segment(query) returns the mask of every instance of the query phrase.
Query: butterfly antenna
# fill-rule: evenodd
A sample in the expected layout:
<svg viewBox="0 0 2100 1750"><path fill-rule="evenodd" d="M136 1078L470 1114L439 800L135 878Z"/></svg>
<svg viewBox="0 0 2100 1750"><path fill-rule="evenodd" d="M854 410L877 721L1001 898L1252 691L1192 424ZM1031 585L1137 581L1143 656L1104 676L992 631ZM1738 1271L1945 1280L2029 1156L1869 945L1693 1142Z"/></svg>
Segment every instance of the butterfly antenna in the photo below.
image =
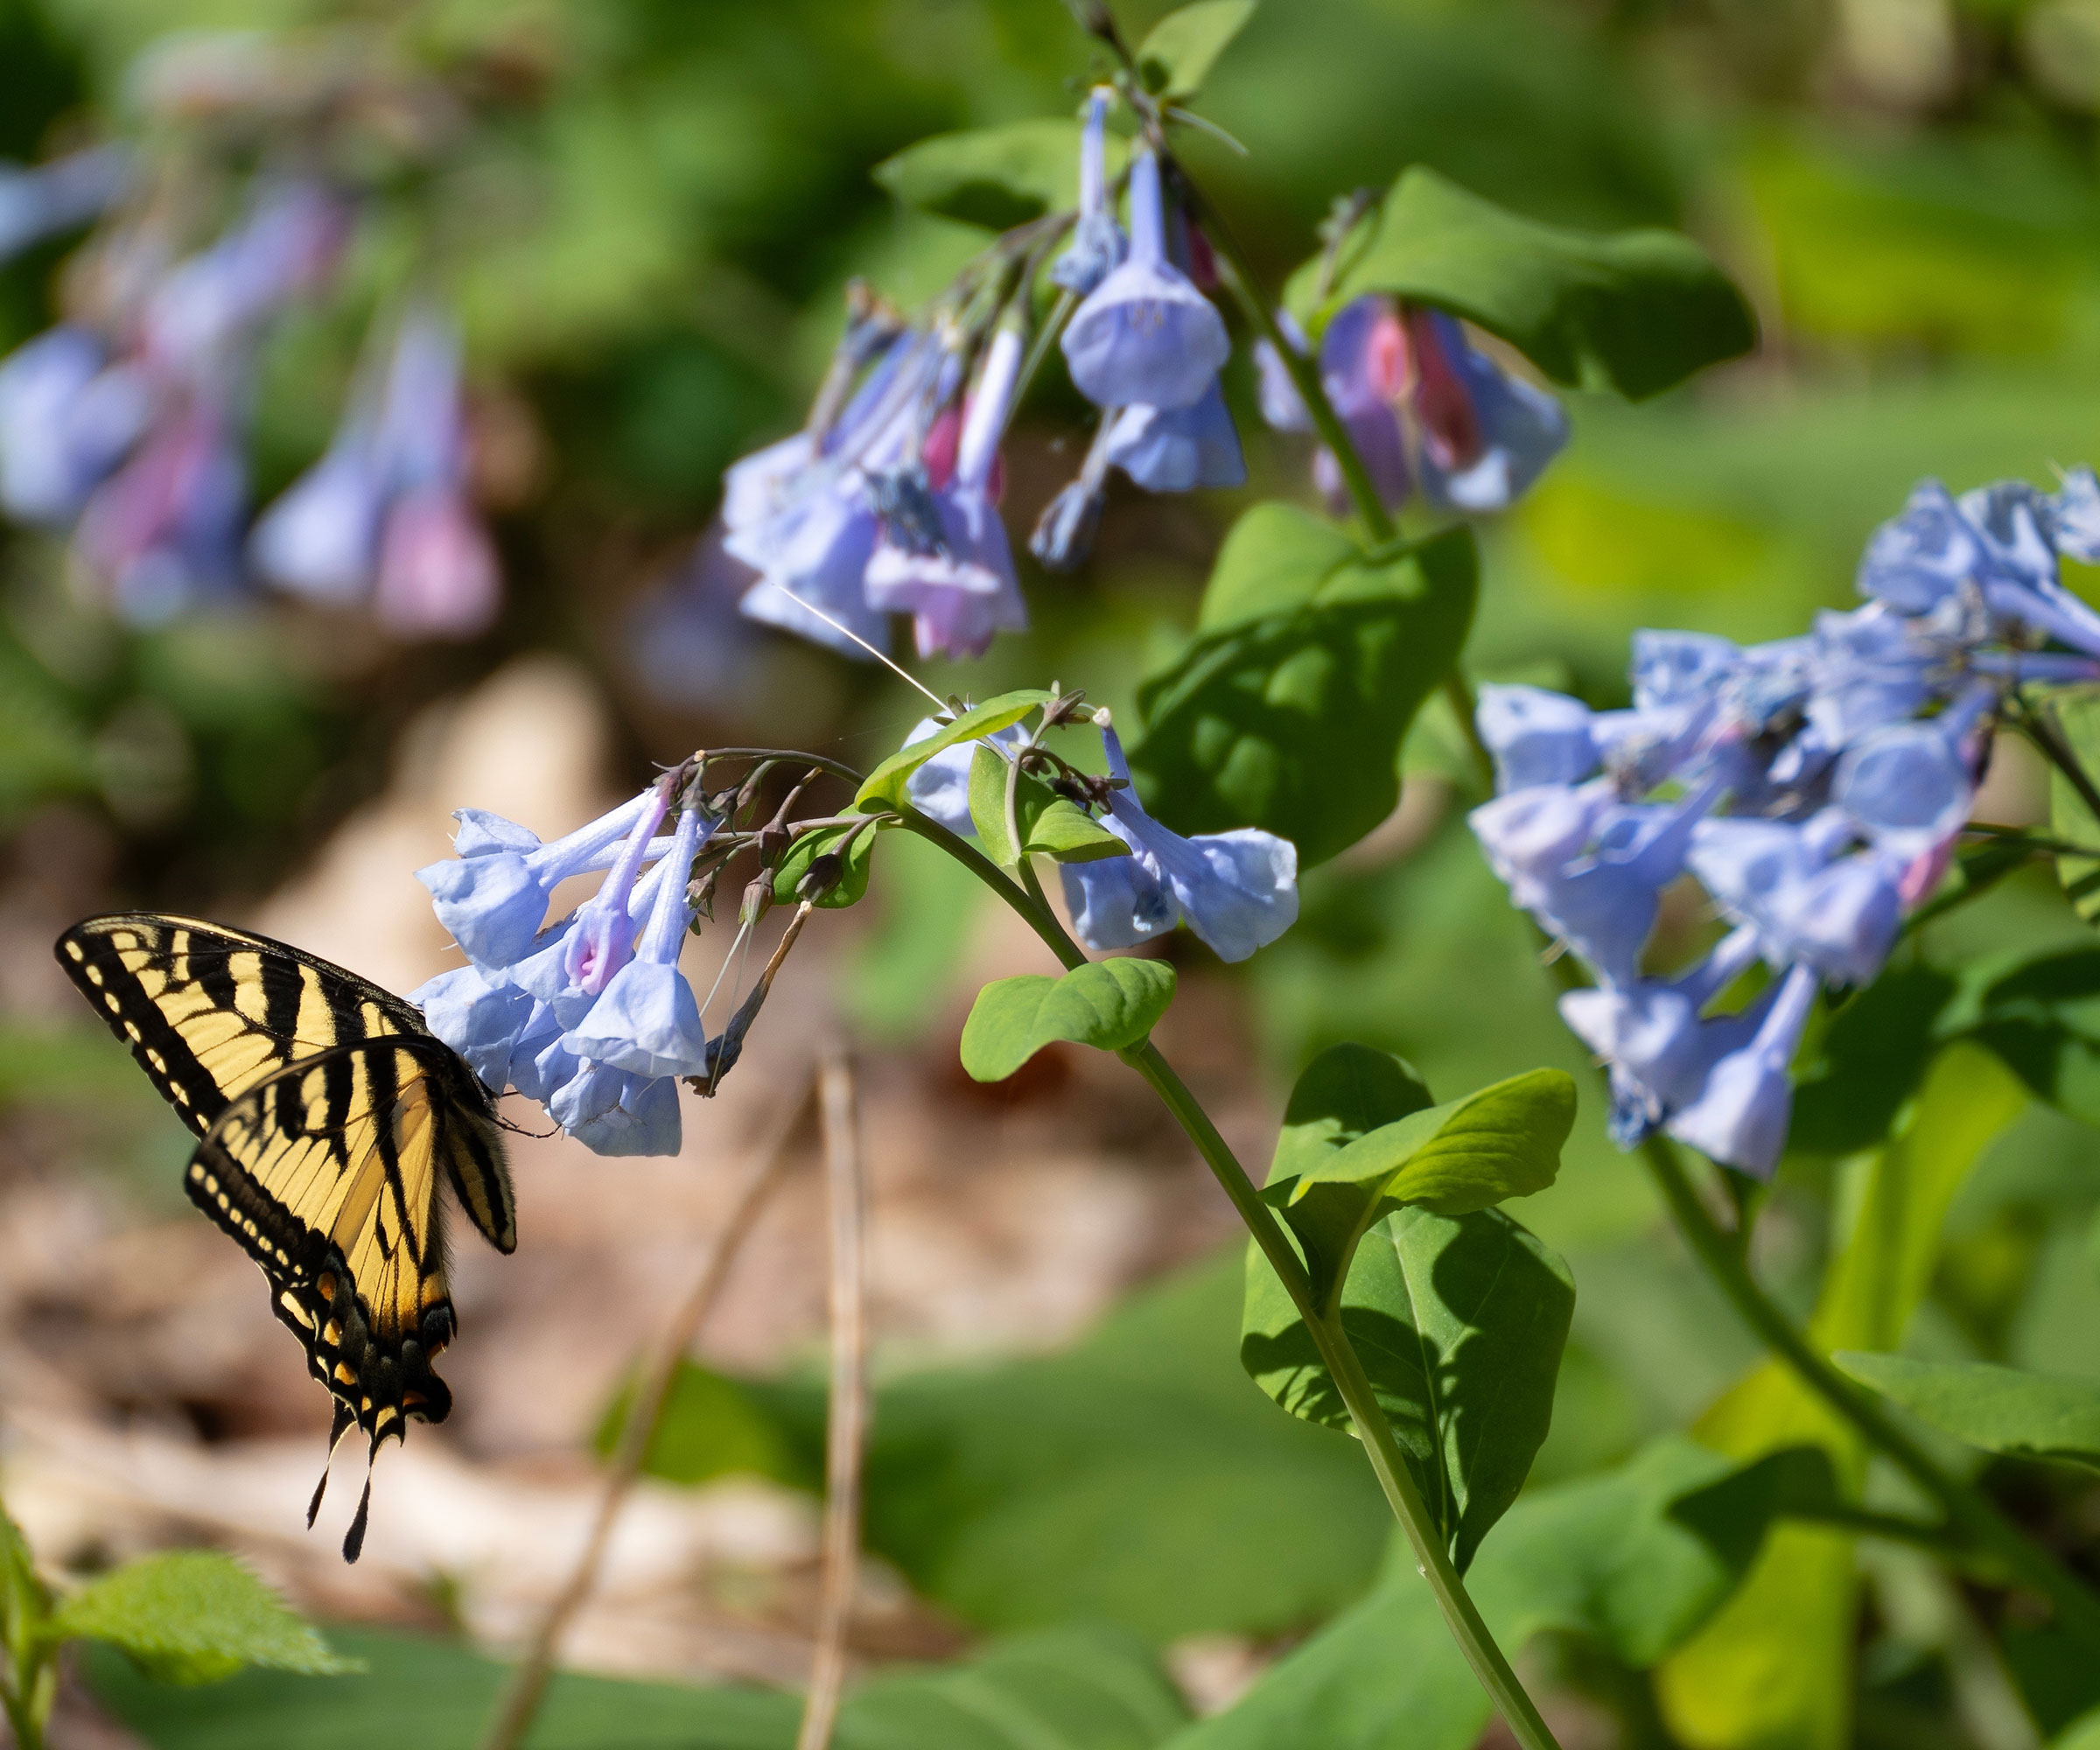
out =
<svg viewBox="0 0 2100 1750"><path fill-rule="evenodd" d="M332 1460L343 1437L354 1420L353 1413L339 1400L335 1404L326 1456L321 1474L312 1496L306 1516L306 1526L310 1531L314 1525L328 1483Z"/></svg>
<svg viewBox="0 0 2100 1750"><path fill-rule="evenodd" d="M368 1527L372 1488L371 1467L368 1461L368 1474L358 1507L344 1542L342 1553L346 1563L355 1564L360 1558Z"/></svg>

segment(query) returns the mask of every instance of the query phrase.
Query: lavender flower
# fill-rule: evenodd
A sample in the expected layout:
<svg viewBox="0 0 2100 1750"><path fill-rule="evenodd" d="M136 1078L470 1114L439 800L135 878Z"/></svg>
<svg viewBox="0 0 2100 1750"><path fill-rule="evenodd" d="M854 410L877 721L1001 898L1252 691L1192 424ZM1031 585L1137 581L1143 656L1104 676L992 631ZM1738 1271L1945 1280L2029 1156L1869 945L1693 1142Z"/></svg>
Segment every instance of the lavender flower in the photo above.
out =
<svg viewBox="0 0 2100 1750"><path fill-rule="evenodd" d="M1821 985L1861 986L1879 976L1903 922L1943 874L1970 808L2006 690L2025 680L2100 681L2085 611L2056 579L2058 552L2082 553L2100 537L2100 482L2081 469L2053 496L2012 481L1954 498L1929 481L1871 542L1859 578L1869 604L1851 614L1823 613L1810 635L1746 648L1704 634L1642 632L1633 640L1633 710L1594 713L1580 702L1530 688L1484 688L1477 723L1496 764L1498 795L1473 813L1474 830L1514 901L1588 963L1599 986L1564 998L1564 1018L1612 1067L1614 1137L1627 1147L1659 1125L1729 1166L1768 1175L1782 1152L1792 1099L1786 1070ZM1643 970L1662 887L1687 872L1736 928L1701 966L1672 980ZM1740 1011L1716 1009L1729 986L1759 960L1772 970L1771 984ZM2051 634L2085 654L2033 648Z"/></svg>
<svg viewBox="0 0 2100 1750"><path fill-rule="evenodd" d="M1245 484L1246 470L1239 441L1219 383L1214 379L1202 397L1188 407L1166 411L1150 405L1131 405L1115 416L1107 444L1107 460L1122 469L1136 484L1152 492L1180 492L1198 488L1231 488Z"/></svg>
<svg viewBox="0 0 2100 1750"><path fill-rule="evenodd" d="M1122 787L1110 791L1105 829L1131 847L1131 856L1060 865L1066 900L1081 941L1096 950L1130 947L1184 922L1223 960L1242 961L1283 934L1298 917L1297 853L1292 843L1255 828L1183 838L1152 819L1137 800L1119 738L1105 722L1101 730L1111 775Z"/></svg>
<svg viewBox="0 0 2100 1750"><path fill-rule="evenodd" d="M21 522L61 528L75 518L95 487L114 470L150 424L153 408L152 388L142 372L130 364L110 364L102 342L85 328L62 324L26 342L0 363L0 508Z"/></svg>
<svg viewBox="0 0 2100 1750"><path fill-rule="evenodd" d="M1527 491L1566 442L1569 428L1565 414L1554 396L1511 374L1471 346L1459 323L1438 310L1410 311L1408 326L1416 374L1414 405L1422 432L1421 466L1424 492L1432 505L1476 514L1505 510Z"/></svg>
<svg viewBox="0 0 2100 1750"><path fill-rule="evenodd" d="M1049 270L1052 281L1083 298L1093 292L1125 259L1129 247L1106 198L1104 120L1114 92L1108 87L1096 87L1089 94L1081 149L1078 214L1071 242Z"/></svg>
<svg viewBox="0 0 2100 1750"><path fill-rule="evenodd" d="M916 645L920 656L980 656L999 630L1025 630L1028 623L1005 533L990 491L993 466L1021 360L1022 341L1018 329L1003 326L993 338L959 438L953 478L931 500L937 527L917 528L906 516L886 516L864 574L866 600L872 609L913 614Z"/></svg>
<svg viewBox="0 0 2100 1750"><path fill-rule="evenodd" d="M119 197L130 176L130 157L119 147L103 146L79 150L32 169L0 164L0 264L39 241L96 217Z"/></svg>
<svg viewBox="0 0 2100 1750"><path fill-rule="evenodd" d="M1152 152L1141 148L1132 158L1130 177L1131 245L1130 257L1104 278L1074 314L1060 341L1074 385L1090 400L1107 409L1141 404L1169 410L1189 406L1202 396L1231 353L1229 339L1217 310L1166 257L1159 168Z"/></svg>

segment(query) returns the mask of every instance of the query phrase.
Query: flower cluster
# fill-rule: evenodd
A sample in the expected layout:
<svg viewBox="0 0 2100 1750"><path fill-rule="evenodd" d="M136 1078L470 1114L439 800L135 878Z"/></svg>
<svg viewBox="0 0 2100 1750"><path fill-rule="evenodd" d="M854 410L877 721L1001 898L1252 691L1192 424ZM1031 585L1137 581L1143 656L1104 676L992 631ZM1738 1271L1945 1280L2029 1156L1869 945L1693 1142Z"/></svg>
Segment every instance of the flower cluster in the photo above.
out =
<svg viewBox="0 0 2100 1750"><path fill-rule="evenodd" d="M368 598L388 628L405 636L466 636L493 619L500 590L493 547L467 501L457 338L436 312L419 306L397 326L385 365L369 368L329 454L248 535L244 443L259 350L277 318L333 283L385 150L432 151L449 108L328 37L300 48L244 33L185 38L148 52L133 83L158 132L156 151L135 160L109 146L0 176L0 258L18 245L104 214L67 270L66 318L0 361L0 509L18 522L70 534L78 566L125 619L151 625L206 601L233 599L255 573L292 592L340 604ZM196 216L232 206L234 220L214 237L192 233Z"/></svg>
<svg viewBox="0 0 2100 1750"><path fill-rule="evenodd" d="M1558 401L1473 346L1458 322L1443 312L1373 294L1356 298L1334 315L1322 334L1318 360L1322 385L1384 504L1396 510L1410 498L1418 478L1424 496L1437 508L1478 514L1505 509L1527 490L1566 442L1569 423ZM1256 350L1263 416L1279 430L1310 431L1313 423L1283 357L1265 340ZM1323 445L1313 457L1314 481L1338 511L1347 507L1347 489L1336 457ZM1310 351L1288 312L1278 315L1278 325L1301 354Z"/></svg>
<svg viewBox="0 0 2100 1750"><path fill-rule="evenodd" d="M1030 551L1052 572L1075 568L1089 552L1113 469L1155 494L1242 486L1247 469L1220 378L1233 343L1209 292L1218 280L1210 245L1187 209L1182 184L1148 137L1133 142L1127 175L1127 231L1107 171L1107 119L1116 93L1103 85L1088 94L1082 132L1076 210L1028 223L1000 238L920 319L909 324L860 295L804 430L745 458L730 471L722 514L724 550L754 574L741 603L744 613L857 655L888 648L888 615L910 615L920 655L979 655L999 631L1025 629L1027 616L999 513L998 443L1019 394L1035 269L1063 292L1060 346L1073 385L1101 411L1096 432L1076 476L1049 501L1030 538ZM1470 512L1503 508L1527 487L1566 438L1566 421L1557 402L1475 350L1449 316L1373 296L1351 304L1328 326L1320 348L1323 381L1388 504L1398 505L1417 479L1437 507ZM1257 350L1264 415L1284 430L1310 430L1311 419L1280 358L1266 344ZM1341 498L1340 470L1324 450L1314 466L1331 498ZM1068 229L1061 251L1049 259L1044 242Z"/></svg>
<svg viewBox="0 0 2100 1750"><path fill-rule="evenodd" d="M1183 837L1151 817L1138 799L1118 736L1105 710L1096 712L1110 773L1100 789L1101 824L1130 850L1128 856L1059 864L1067 906L1082 942L1096 951L1130 948L1184 923L1223 961L1242 961L1282 934L1298 918L1297 850L1290 842L1256 828ZM942 751L915 770L906 783L913 806L966 839L976 836L969 804L969 774L977 746L985 746L1012 760L1024 743L1018 728ZM935 733L940 723L929 718L914 728L906 746Z"/></svg>
<svg viewBox="0 0 2100 1750"><path fill-rule="evenodd" d="M498 609L500 584L494 550L466 493L466 455L460 392L459 340L453 327L437 310L420 304L409 312L394 335L385 368L360 384L326 454L279 498L257 522L248 546L256 570L280 589L340 606L370 600L380 623L402 636L465 637L486 629Z"/></svg>
<svg viewBox="0 0 2100 1750"><path fill-rule="evenodd" d="M1908 913L1935 890L1967 822L2005 696L2021 683L2100 680L2100 616L2062 584L2058 556L2100 561L2100 482L2082 468L2054 495L2012 481L1954 497L1930 480L1871 540L1858 575L1865 607L1821 614L1810 634L1746 648L1698 633L1645 632L1634 637L1630 710L1595 712L1576 699L1527 687L1484 687L1477 724L1495 760L1498 795L1472 814L1473 829L1514 901L1586 964L1597 982L1561 998L1563 1018L1611 1067L1614 1138L1629 1148L1658 1125L1723 1164L1768 1177L1782 1152L1792 1110L1788 1069L1820 988L1864 985L1878 975ZM1643 962L1663 888L1689 873L1733 928L1692 969L1662 977ZM1770 976L1746 1004L1727 1009L1724 996L1760 962Z"/></svg>
<svg viewBox="0 0 2100 1750"><path fill-rule="evenodd" d="M544 1105L564 1130L604 1155L675 1154L682 1134L676 1078L713 1074L697 1001L678 963L696 914L689 883L695 859L718 824L687 766L600 818L549 844L524 828L478 808L457 810L456 857L416 872L467 962L410 993L433 1032L461 1054L492 1090L512 1088ZM557 921L544 923L553 890L567 878L606 871L597 894Z"/></svg>

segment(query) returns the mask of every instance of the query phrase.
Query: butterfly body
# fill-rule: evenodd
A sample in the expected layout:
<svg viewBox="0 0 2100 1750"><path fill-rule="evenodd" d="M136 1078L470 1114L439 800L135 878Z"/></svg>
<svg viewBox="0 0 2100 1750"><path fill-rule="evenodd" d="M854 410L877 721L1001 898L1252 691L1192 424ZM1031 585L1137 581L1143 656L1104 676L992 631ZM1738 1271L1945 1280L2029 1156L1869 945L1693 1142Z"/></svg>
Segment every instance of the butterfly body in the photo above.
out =
<svg viewBox="0 0 2100 1750"><path fill-rule="evenodd" d="M437 1423L449 1414L452 1396L431 1363L457 1332L446 1282L441 1178L486 1239L505 1254L515 1249L514 1208L493 1097L461 1058L429 1033L415 1007L346 970L270 939L192 918L141 913L87 919L59 937L58 961L200 1141L185 1173L185 1191L263 1270L276 1317L301 1340L311 1369L335 1400L332 1445L354 1424L367 1436L371 1457L411 1418ZM361 1503L345 1553L354 1560L366 1519Z"/></svg>

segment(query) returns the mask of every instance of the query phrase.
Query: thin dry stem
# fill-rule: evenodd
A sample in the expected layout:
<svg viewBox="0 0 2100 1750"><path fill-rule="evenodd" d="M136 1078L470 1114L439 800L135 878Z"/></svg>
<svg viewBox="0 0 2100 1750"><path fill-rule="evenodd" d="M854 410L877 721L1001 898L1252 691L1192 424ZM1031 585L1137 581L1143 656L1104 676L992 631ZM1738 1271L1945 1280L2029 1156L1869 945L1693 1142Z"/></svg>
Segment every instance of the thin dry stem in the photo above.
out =
<svg viewBox="0 0 2100 1750"><path fill-rule="evenodd" d="M850 1057L836 1049L825 1055L818 1075L831 1231L830 1311L832 1360L821 1591L811 1677L796 1750L828 1750L834 1727L845 1673L845 1642L858 1566L862 1460L867 1411L864 1246L865 1188L858 1122L855 1074Z"/></svg>
<svg viewBox="0 0 2100 1750"><path fill-rule="evenodd" d="M605 1481L592 1531L576 1565L550 1606L504 1693L497 1717L483 1741L483 1750L516 1750L539 1711L564 1634L592 1591L620 1510L640 1470L684 1359L721 1292L734 1260L779 1181L788 1157L787 1144L808 1099L808 1085L802 1086L753 1152L738 1196L704 1257L693 1287L663 1332L626 1418Z"/></svg>

